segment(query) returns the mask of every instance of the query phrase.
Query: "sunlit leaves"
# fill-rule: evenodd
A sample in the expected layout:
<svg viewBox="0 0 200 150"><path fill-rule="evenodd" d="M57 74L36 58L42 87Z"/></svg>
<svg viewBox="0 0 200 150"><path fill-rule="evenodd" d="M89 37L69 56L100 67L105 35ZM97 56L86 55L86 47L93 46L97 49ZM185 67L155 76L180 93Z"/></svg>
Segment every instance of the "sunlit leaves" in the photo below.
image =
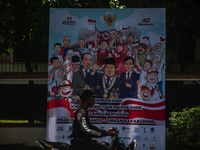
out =
<svg viewBox="0 0 200 150"><path fill-rule="evenodd" d="M174 111L171 113L171 117L169 118L170 122L170 130L171 130L173 135L176 139L178 144L183 144L195 147L195 148L199 148L200 146L200 107L196 107L192 108L189 108L191 109L186 108L181 111L178 112Z"/></svg>
<svg viewBox="0 0 200 150"><path fill-rule="evenodd" d="M111 8L115 8L122 9L126 7L124 5L120 5L120 4L119 0L110 0L110 2L109 3Z"/></svg>

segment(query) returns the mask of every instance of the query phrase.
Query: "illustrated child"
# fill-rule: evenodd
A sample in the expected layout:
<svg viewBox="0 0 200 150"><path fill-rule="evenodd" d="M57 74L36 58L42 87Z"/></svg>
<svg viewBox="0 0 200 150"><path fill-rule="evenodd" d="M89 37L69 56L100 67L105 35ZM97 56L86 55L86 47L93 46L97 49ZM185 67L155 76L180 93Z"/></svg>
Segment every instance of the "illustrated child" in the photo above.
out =
<svg viewBox="0 0 200 150"><path fill-rule="evenodd" d="M66 67L65 66L61 66L60 62L58 57L52 57L51 59L51 63L53 67L51 68L53 69L48 68L49 70L48 80L49 78L51 80L52 76L54 81L55 73L55 72L57 69L61 69L66 70Z"/></svg>
<svg viewBox="0 0 200 150"><path fill-rule="evenodd" d="M162 87L162 69L164 65L165 61L165 51L164 49L164 54L162 55L157 54L151 55L151 57L153 64L152 68L153 68L157 69L158 73L158 84L160 92L162 96L160 97L164 97Z"/></svg>
<svg viewBox="0 0 200 150"><path fill-rule="evenodd" d="M85 41L83 40L79 40L79 48L75 51L80 51L82 56L83 53L89 53L89 51L86 47L85 49Z"/></svg>
<svg viewBox="0 0 200 150"><path fill-rule="evenodd" d="M68 80L63 80L58 87L58 92L60 96L66 100L68 100L70 103L72 101L70 97L71 96L73 91L72 87L72 83Z"/></svg>
<svg viewBox="0 0 200 150"><path fill-rule="evenodd" d="M108 45L108 41L104 40L102 40L101 44L100 42L100 47L97 51L97 61L99 66L103 66L105 63L105 59L109 52L107 49Z"/></svg>
<svg viewBox="0 0 200 150"><path fill-rule="evenodd" d="M147 61L146 59L143 66L140 66L139 64L137 54L138 56L138 50L135 51L136 59L136 63L135 63L138 68L139 68L140 72L140 86L145 85L147 81L146 82L147 76L147 71L151 68L153 64L151 60L147 59Z"/></svg>
<svg viewBox="0 0 200 150"><path fill-rule="evenodd" d="M121 36L119 36L120 42L115 49L114 47L113 50L113 57L115 60L116 65L115 63L116 69L116 74L119 74L125 71L124 69L123 62L124 56L125 58L124 51L124 45L123 45Z"/></svg>
<svg viewBox="0 0 200 150"><path fill-rule="evenodd" d="M134 53L134 48L133 43L135 39L134 38L134 34L131 32L130 32L127 38L127 45L126 43L124 53L126 56L130 56L134 57L135 60Z"/></svg>
<svg viewBox="0 0 200 150"><path fill-rule="evenodd" d="M70 108L70 105L73 103L72 94L73 91L72 84L71 82L67 80L63 80L57 88L57 91L56 96L52 96L51 100L47 103L51 103L51 106L50 104L46 104L50 107L52 107L52 109L49 109L48 112L48 116L50 117L59 116L63 116L69 118L74 115Z"/></svg>
<svg viewBox="0 0 200 150"><path fill-rule="evenodd" d="M54 50L55 54L52 55L51 58L56 57L59 59L60 63L61 66L63 63L63 59L62 55L60 55L61 48L61 44L59 43L55 43L54 46ZM54 66L50 60L48 63L48 69L49 71L54 68Z"/></svg>
<svg viewBox="0 0 200 150"><path fill-rule="evenodd" d="M150 52L150 56L153 55L157 54L158 55L162 57L163 56L163 52L161 51L162 47L161 43L156 43L153 50L151 51Z"/></svg>
<svg viewBox="0 0 200 150"><path fill-rule="evenodd" d="M55 69L55 74L53 82L48 85L48 88L49 94L53 96L53 95L57 94L57 88L64 79L65 71L62 69L57 69L56 71Z"/></svg>
<svg viewBox="0 0 200 150"><path fill-rule="evenodd" d="M55 70L60 68L60 62L58 57L53 56L51 59L51 63L52 64L48 65L48 71L50 75L51 73L51 76L49 78L53 77L54 75Z"/></svg>
<svg viewBox="0 0 200 150"><path fill-rule="evenodd" d="M138 98L139 100L148 101L150 100L154 93L154 91L153 87L149 86L141 86L140 88L140 80L137 81L138 89Z"/></svg>
<svg viewBox="0 0 200 150"><path fill-rule="evenodd" d="M150 86L154 89L154 93L150 99L148 100L152 101L156 100L160 100L160 98L161 94L159 90L157 80L158 82L158 71L156 69L152 68L148 70L147 73L147 82L145 86Z"/></svg>
<svg viewBox="0 0 200 150"><path fill-rule="evenodd" d="M144 43L139 43L138 48L138 52L137 56L139 64L141 67L143 66L145 61L147 58L146 49L147 51L147 45Z"/></svg>
<svg viewBox="0 0 200 150"><path fill-rule="evenodd" d="M124 48L124 45L121 43L120 42L117 46L117 47L114 54L113 58L115 58L116 68L116 74L119 74L125 71L123 65L123 60L125 56L123 52Z"/></svg>
<svg viewBox="0 0 200 150"><path fill-rule="evenodd" d="M71 61L71 59L74 53L73 50L68 50L66 56L65 63L64 61L63 65L66 65L70 63Z"/></svg>
<svg viewBox="0 0 200 150"><path fill-rule="evenodd" d="M54 50L55 54L52 55L51 58L55 56L56 57L58 57L61 64L62 66L63 62L63 58L61 54L60 56L61 46L61 44L59 43L55 43L54 46ZM51 63L52 62L49 62L49 66Z"/></svg>
<svg viewBox="0 0 200 150"><path fill-rule="evenodd" d="M99 31L95 26L95 48L97 48L97 36L100 36L100 46L97 50L97 61L99 66L102 67L105 63L105 59L107 55L108 57L108 52L109 52L111 47L113 46L115 39L119 33L120 32L115 32L115 34L111 37L110 33L107 31L103 32L101 36L99 32Z"/></svg>
<svg viewBox="0 0 200 150"><path fill-rule="evenodd" d="M68 36L64 36L63 41L64 44L62 48L61 49L60 53L62 56L64 61L65 61L67 53L67 52L69 49L70 44L71 40L72 39Z"/></svg>
<svg viewBox="0 0 200 150"><path fill-rule="evenodd" d="M104 31L104 32L100 34L100 33L97 27L95 27L95 39L97 42L97 36L98 36L100 40L99 44L100 43L104 40L106 40L108 43L108 48L110 49L112 47L115 40L115 39L119 33L117 30L111 38L111 35L109 31ZM94 44L97 45L97 43Z"/></svg>

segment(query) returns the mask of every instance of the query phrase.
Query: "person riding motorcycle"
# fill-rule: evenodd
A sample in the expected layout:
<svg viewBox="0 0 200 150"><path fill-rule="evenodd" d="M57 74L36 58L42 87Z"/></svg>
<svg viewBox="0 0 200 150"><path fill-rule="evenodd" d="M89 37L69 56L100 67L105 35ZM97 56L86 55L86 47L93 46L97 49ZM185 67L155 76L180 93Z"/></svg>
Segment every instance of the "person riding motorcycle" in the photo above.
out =
<svg viewBox="0 0 200 150"><path fill-rule="evenodd" d="M81 103L80 108L76 111L72 128L72 131L70 135L71 143L73 150L95 150L109 150L110 148L109 144L108 143L92 139L93 138L95 138L107 136L117 136L117 132L116 134L110 127L108 130L101 129L91 124L90 121L88 113L88 109L89 107L93 107L95 101L94 97L94 93L90 90L84 90L81 94L80 99L81 97Z"/></svg>

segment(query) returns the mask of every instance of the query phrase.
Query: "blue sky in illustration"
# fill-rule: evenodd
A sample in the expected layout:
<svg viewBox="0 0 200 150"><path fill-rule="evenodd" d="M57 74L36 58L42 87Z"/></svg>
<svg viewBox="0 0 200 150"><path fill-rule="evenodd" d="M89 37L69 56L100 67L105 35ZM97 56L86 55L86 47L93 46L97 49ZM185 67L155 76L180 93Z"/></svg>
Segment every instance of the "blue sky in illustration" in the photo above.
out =
<svg viewBox="0 0 200 150"><path fill-rule="evenodd" d="M161 8L149 8L127 9L72 9L62 8L56 9L58 8L52 8L50 11L50 20L49 43L49 49L52 50L53 48L54 43L59 43L63 44L63 37L66 36L70 36L71 38L71 42L72 44L78 42L78 32L81 28L85 27L89 29L90 30L94 30L95 25L89 25L88 19L91 19L96 20L96 24L97 28L101 31L113 29L119 30L123 28L127 28L129 26L138 27L136 28L140 30L141 37L147 36L150 37L151 44L153 45L158 42L160 42L160 37L166 38L165 37L165 9ZM106 16L110 13L113 17L116 13L117 15L117 19L114 23L112 27L108 27L103 19L103 17L104 13ZM150 18L150 23L154 24L152 25L154 26L138 26L138 23L141 23L144 18ZM76 21L76 25L62 25L63 20L64 21L68 21L67 17L71 17L71 21Z"/></svg>

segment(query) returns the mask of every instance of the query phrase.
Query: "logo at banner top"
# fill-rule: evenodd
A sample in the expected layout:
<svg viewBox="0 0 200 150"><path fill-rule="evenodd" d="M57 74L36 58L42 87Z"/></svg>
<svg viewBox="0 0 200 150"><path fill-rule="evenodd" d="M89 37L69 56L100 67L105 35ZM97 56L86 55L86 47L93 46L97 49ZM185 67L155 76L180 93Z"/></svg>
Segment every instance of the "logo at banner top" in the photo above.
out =
<svg viewBox="0 0 200 150"><path fill-rule="evenodd" d="M64 19L62 22L62 25L72 26L76 25L76 21L73 19L71 18L73 17L67 17L65 21Z"/></svg>
<svg viewBox="0 0 200 150"><path fill-rule="evenodd" d="M140 26L144 26L142 25L149 26L153 26L153 23L151 23L151 19L149 18L143 18L141 22L137 24Z"/></svg>
<svg viewBox="0 0 200 150"><path fill-rule="evenodd" d="M115 21L116 21L117 17L116 13L115 16L111 16L111 14L107 14L109 15L107 16L104 14L103 18L106 23L106 24L108 27L112 27L113 26Z"/></svg>
<svg viewBox="0 0 200 150"><path fill-rule="evenodd" d="M67 19L69 22L72 18L73 17L67 17Z"/></svg>
<svg viewBox="0 0 200 150"><path fill-rule="evenodd" d="M150 18L144 18L142 21L142 23L150 23Z"/></svg>

